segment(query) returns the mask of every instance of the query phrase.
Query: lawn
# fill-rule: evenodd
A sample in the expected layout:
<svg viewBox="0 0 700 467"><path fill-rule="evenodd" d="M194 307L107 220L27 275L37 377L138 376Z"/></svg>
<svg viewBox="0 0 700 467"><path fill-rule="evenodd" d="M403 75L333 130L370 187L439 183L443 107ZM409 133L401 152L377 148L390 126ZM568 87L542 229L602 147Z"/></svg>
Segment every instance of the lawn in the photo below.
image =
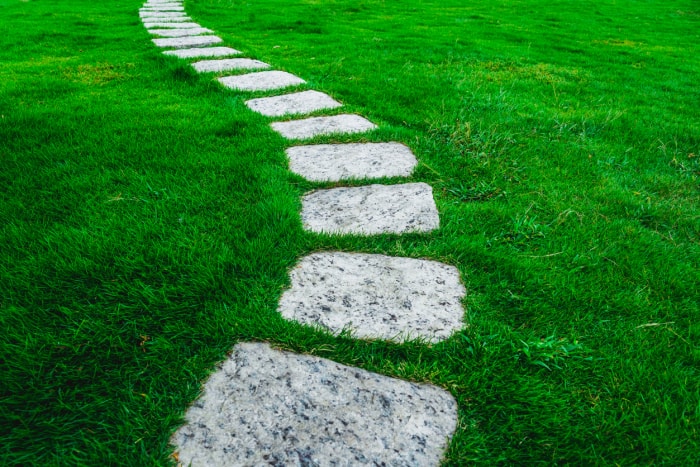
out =
<svg viewBox="0 0 700 467"><path fill-rule="evenodd" d="M409 380L436 383L458 399L460 423L446 456L445 465L544 464L700 464L700 14L696 1L585 0L571 1L515 0L186 0L186 12L246 55L295 74L381 126L372 134L315 141L400 141L410 146L420 162L411 180L432 184L442 224L436 233L366 237L315 235L302 230L299 214L302 193L332 184L308 182L287 171L286 142L243 104L248 95L230 91L155 48L139 19L139 0L0 0L0 279L0 465L168 465L174 463L168 441L207 376L237 341L261 341ZM438 260L458 267L467 288L465 329L441 344L372 342L339 337L283 320L275 310L291 269L303 255L322 250L358 251Z"/></svg>

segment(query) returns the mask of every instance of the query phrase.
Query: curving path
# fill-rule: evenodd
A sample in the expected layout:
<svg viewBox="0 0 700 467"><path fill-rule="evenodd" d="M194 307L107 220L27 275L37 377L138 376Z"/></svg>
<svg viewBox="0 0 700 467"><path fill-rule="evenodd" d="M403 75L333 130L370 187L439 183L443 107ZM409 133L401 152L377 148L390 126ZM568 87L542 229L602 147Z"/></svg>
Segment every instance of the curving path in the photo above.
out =
<svg viewBox="0 0 700 467"><path fill-rule="evenodd" d="M273 464L278 465L438 465L457 424L457 405L451 394L433 385L413 383L341 365L326 359L275 350L263 343L240 343L205 384L203 396L192 404L186 415L187 422L171 437L182 465L209 466ZM327 94L305 88L305 80L252 58L240 58L241 51L221 45L223 40L188 17L180 0L149 0L139 13L156 46L169 49L164 54L194 61L190 65L199 73L228 73L217 81L236 92L281 91L277 96L247 99L248 109L272 119L271 128L292 143L286 151L292 171L312 181L334 181L409 176L418 162L409 148L397 142L305 145L303 141L320 135L366 133L378 127L362 116L342 112L343 104ZM445 339L463 326L462 301L465 291L456 268L433 261L346 252L318 252L301 259L291 274L291 286L280 299L279 311L284 318L338 333L349 328L359 338L400 341L416 337L431 342ZM318 233L368 235L387 233L429 232L439 228L439 217L430 186L422 182L316 190L303 196L301 218L304 229ZM334 110L334 116L308 116L320 110Z"/></svg>

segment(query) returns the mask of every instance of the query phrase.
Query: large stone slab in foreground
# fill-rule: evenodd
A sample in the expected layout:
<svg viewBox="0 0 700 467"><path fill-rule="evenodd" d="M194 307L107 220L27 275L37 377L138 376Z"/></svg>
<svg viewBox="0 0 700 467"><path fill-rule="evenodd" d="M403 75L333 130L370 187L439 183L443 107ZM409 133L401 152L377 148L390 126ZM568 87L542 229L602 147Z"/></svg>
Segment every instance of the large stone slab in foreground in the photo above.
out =
<svg viewBox="0 0 700 467"><path fill-rule="evenodd" d="M206 382L203 396L192 405L186 414L187 423L174 434L171 441L178 451L179 462L183 465L218 467L238 465L314 466L347 465L438 466L457 423L457 404L450 393L433 385L412 383L349 367L321 358L278 351L263 343L243 343L235 346L232 354Z"/></svg>
<svg viewBox="0 0 700 467"><path fill-rule="evenodd" d="M155 45L160 47L183 48L205 46L222 42L221 38L217 36L196 36L194 37L168 38L164 39L152 39Z"/></svg>
<svg viewBox="0 0 700 467"><path fill-rule="evenodd" d="M235 59L206 60L192 63L192 65L196 71L201 73L208 72L218 72L234 70L249 69L259 69L270 68L269 64L257 60L246 58L237 58Z"/></svg>
<svg viewBox="0 0 700 467"><path fill-rule="evenodd" d="M460 281L459 271L454 267L433 261L378 255L334 252L323 252L304 257L291 272L291 288L283 293L278 308L283 317L308 325L317 325L337 334L345 329L351 330L355 337L401 341L407 338L420 338L433 342L444 340L462 327L464 313L461 302L466 292Z"/></svg>
<svg viewBox="0 0 700 467"><path fill-rule="evenodd" d="M215 32L207 28L185 28L183 29L153 29L149 30L150 34L165 37L180 37L197 36L211 33Z"/></svg>
<svg viewBox="0 0 700 467"><path fill-rule="evenodd" d="M319 233L371 235L387 233L400 234L415 232L428 232L439 228L439 215L433 198L431 185L423 183L409 183L397 185L372 185L360 187L346 187L315 191L303 196L301 217L304 229Z"/></svg>
<svg viewBox="0 0 700 467"><path fill-rule="evenodd" d="M246 101L246 105L252 110L263 115L271 117L276 117L285 115L302 114L310 113L318 110L338 108L343 105L336 101L327 94L312 90L301 92L270 97L254 99Z"/></svg>
<svg viewBox="0 0 700 467"><path fill-rule="evenodd" d="M288 139L309 139L318 136L338 134L349 134L366 132L377 128L377 126L361 116L348 114L325 117L318 117L282 122L275 122L271 124L272 128L284 137Z"/></svg>
<svg viewBox="0 0 700 467"><path fill-rule="evenodd" d="M409 148L399 143L359 143L355 144L334 144L299 146L291 147L286 150L290 163L290 170L295 173L311 181L337 181L351 179L394 177L406 177L410 175L417 164L417 160Z"/></svg>
<svg viewBox="0 0 700 467"><path fill-rule="evenodd" d="M235 49L227 47L208 47L204 48L192 48L176 50L164 51L163 54L170 55L185 59L190 58L216 57L236 55L241 54L241 52Z"/></svg>
<svg viewBox="0 0 700 467"><path fill-rule="evenodd" d="M235 76L231 76L219 78L219 81L228 88L245 91L259 91L281 89L287 87L294 86L306 83L304 80L292 74L281 71L266 71Z"/></svg>

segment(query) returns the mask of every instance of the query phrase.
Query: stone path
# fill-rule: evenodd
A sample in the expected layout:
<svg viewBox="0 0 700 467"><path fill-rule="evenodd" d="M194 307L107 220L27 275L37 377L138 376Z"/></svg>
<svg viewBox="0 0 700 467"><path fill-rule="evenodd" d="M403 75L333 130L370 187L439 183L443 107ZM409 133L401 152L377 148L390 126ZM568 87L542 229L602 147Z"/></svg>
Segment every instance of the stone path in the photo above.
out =
<svg viewBox="0 0 700 467"><path fill-rule="evenodd" d="M438 465L457 424L457 405L450 393L429 384L416 384L349 367L325 359L277 351L262 343L240 343L204 385L204 395L187 410L186 423L171 437L183 465L203 466L272 464L277 465ZM322 252L303 257L290 274L291 287L282 294L278 310L283 318L338 334L348 329L356 338L393 340L420 339L428 343L444 340L463 327L465 289L455 267L428 260L342 252ZM224 58L244 54L238 50L218 45L223 40L187 17L179 0L148 0L139 13L149 32L165 38L153 39L154 44L167 50L162 53L184 59L210 59L190 62L198 73L227 73L215 78L225 87L240 92L278 91L274 96L249 98L245 103L249 109L273 120L270 127L287 140L303 140L332 135L338 137L371 132L378 126L361 116L342 112L343 104L329 95L307 88L306 80L282 70L253 71L271 67L253 58ZM313 191L303 195L301 217L304 230L334 235L361 235L427 233L439 228L439 216L431 187L423 182L338 187ZM395 142L297 145L286 149L291 171L313 182L336 182L410 176L418 162L408 146ZM328 115L307 116L322 111Z"/></svg>

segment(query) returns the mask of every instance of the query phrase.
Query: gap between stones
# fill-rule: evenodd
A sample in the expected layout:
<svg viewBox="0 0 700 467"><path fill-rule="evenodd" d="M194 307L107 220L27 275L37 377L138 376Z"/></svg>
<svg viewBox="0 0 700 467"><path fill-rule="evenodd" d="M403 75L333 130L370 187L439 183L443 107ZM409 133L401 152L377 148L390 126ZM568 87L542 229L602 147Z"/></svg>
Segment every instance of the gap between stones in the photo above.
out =
<svg viewBox="0 0 700 467"><path fill-rule="evenodd" d="M266 462L322 465L352 461L363 464L438 465L457 424L457 405L451 394L433 385L411 383L338 364L325 359L275 350L265 343L239 343L204 385L204 395L187 410L186 423L171 437L183 465L207 465L256 464ZM445 339L462 327L464 290L457 268L433 261L345 252L322 252L303 257L291 273L291 286L281 297L278 310L284 318L338 333L349 330L360 338L400 341L418 337L430 343ZM430 186L423 182L392 185L374 185L316 190L303 196L301 217L304 230L337 234L373 235L383 233L429 232L439 227L439 217ZM292 171L312 181L336 181L410 175L417 162L410 149L398 142L291 146L286 151ZM183 59L240 56L241 52L233 48L213 45L224 41L186 15L180 0L149 0L140 11L141 19L158 47L174 49L162 53ZM271 127L287 140L302 140L321 135L365 133L378 127L360 115L339 114L272 122ZM271 119L341 108L343 104L321 92L308 90L246 100L249 109ZM305 84L305 80L287 72L268 70L228 76L217 79L224 87L245 92L280 90ZM191 63L198 73L267 69L271 65L249 58L221 58Z"/></svg>

